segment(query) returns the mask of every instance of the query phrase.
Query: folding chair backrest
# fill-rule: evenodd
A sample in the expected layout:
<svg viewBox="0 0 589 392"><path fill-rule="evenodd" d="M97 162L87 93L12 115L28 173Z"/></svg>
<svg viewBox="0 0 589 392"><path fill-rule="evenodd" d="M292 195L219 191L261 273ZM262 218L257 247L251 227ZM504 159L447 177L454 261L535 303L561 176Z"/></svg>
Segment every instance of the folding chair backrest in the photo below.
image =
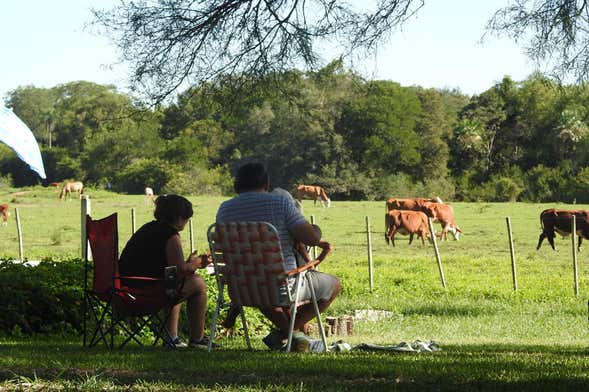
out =
<svg viewBox="0 0 589 392"><path fill-rule="evenodd" d="M218 279L228 286L229 297L234 305L259 307L280 306L289 305L291 301L290 294L286 287L286 276L278 233L274 226L266 222L229 222L227 223L217 223L210 226L208 232L208 237Z"/></svg>
<svg viewBox="0 0 589 392"><path fill-rule="evenodd" d="M105 299L113 288L119 288L120 283L119 279L113 279L119 276L118 269L118 243L117 214L115 213L105 218L97 220L93 220L87 214L86 221L86 228L87 238L90 245L93 264L93 291L98 296L103 295Z"/></svg>

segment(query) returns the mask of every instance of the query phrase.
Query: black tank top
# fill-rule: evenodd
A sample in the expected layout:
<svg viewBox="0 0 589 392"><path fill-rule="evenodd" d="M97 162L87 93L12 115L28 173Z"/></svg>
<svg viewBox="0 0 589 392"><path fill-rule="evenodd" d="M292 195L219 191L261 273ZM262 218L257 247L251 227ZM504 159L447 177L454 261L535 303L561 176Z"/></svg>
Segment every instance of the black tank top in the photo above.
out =
<svg viewBox="0 0 589 392"><path fill-rule="evenodd" d="M164 278L164 268L168 265L166 255L166 246L168 239L179 232L170 225L164 222L158 221L152 221L142 226L129 240L122 252L119 261L119 267L121 276L145 276L157 278Z"/></svg>

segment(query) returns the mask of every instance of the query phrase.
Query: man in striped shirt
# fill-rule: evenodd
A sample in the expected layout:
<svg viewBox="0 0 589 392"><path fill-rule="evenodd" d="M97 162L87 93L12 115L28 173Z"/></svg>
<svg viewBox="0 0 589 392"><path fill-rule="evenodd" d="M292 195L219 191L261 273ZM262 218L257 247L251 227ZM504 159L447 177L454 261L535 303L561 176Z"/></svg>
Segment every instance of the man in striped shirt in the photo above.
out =
<svg viewBox="0 0 589 392"><path fill-rule="evenodd" d="M263 221L268 222L275 226L279 234L286 271L298 268L292 244L297 241L309 246L316 246L326 250L332 246L321 238L321 232L318 227L310 224L304 217L289 197L278 193L269 193L269 179L265 167L259 163L249 163L242 166L237 173L234 183L234 188L238 196L222 203L217 213L216 222L247 221ZM318 302L320 312L326 309L340 292L340 283L336 277L314 270L309 271ZM260 309L264 315L270 319L277 329L263 340L270 348L279 349L288 333L288 318L281 308L275 309ZM314 311L311 302L299 307L295 322L293 340L294 346L297 351L309 351L310 339L303 334L305 324L314 317ZM302 288L302 299L307 300L311 298L310 288L304 284Z"/></svg>

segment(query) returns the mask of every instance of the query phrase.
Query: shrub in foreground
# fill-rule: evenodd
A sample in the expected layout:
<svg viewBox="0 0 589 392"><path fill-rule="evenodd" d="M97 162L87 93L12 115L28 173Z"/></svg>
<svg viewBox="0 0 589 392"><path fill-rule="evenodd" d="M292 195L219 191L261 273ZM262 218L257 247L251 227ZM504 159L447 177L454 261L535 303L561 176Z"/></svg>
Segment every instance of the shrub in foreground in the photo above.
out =
<svg viewBox="0 0 589 392"><path fill-rule="evenodd" d="M6 260L0 260L0 315L0 333L14 335L40 333L65 333L77 331L81 331L82 321L83 282L84 276L84 262L79 259L58 262L50 261L43 261L36 266L30 266L17 262Z"/></svg>

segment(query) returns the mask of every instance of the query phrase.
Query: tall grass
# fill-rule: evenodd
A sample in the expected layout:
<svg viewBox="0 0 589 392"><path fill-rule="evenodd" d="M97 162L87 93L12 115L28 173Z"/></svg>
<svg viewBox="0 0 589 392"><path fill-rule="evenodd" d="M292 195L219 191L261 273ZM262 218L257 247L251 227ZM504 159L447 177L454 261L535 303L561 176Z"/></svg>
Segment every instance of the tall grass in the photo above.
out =
<svg viewBox="0 0 589 392"><path fill-rule="evenodd" d="M354 314L357 309L388 310L385 318L377 322L359 319L355 320L355 334L343 338L353 345L363 342L391 344L409 340L436 340L443 348L443 353L409 356L356 353L312 357L286 356L265 352L243 353L244 344L241 339L220 341L226 348L210 356L130 349L124 354L93 351L92 358L78 362L74 359L80 352L77 344L62 346L62 355L54 350L53 343L44 343L46 359L32 360L26 354L33 349L19 341L3 346L0 364L20 376L32 377L25 367L40 369L50 376L63 367L67 376L57 378L68 382L89 369L108 369L99 389L110 388L109 383L132 385L136 388L184 389L192 380L203 389L216 388L215 377L221 380L218 386L227 390L294 389L420 389L434 387L453 390L488 389L581 389L588 386L587 313L589 249L578 255L580 295L574 296L571 240L556 238L557 252L545 243L539 251L535 250L540 230L539 213L546 208L589 208L581 205L502 203L453 203L457 222L464 232L460 240L439 243L447 288L442 287L432 245L422 246L419 239L409 246L407 237L397 236L397 247L386 246L384 239L384 202L333 202L329 209L304 201L304 214L315 217L326 239L334 244L335 250L319 268L323 271L337 275L342 283L343 292L328 311L328 315ZM25 256L30 259L74 257L80 254L80 204L78 200L60 201L53 190L31 187L12 195L3 195L0 200L19 208L24 240ZM146 204L143 195L120 195L90 189L92 215L98 218L118 211L121 248L131 234L131 207L136 209L138 227L152 218L153 206ZM194 228L195 245L200 250L207 249L206 232L223 197L190 197L195 207ZM12 219L7 227L0 227L0 256L17 258L16 229ZM511 218L517 263L518 291L513 289L505 216ZM374 261L374 289L369 288L365 216L370 218ZM94 381L90 379L73 381L78 387ZM0 378L14 382L15 378L5 371ZM188 250L188 232L182 232L184 247ZM264 349L258 335L253 341L258 349ZM147 384L136 384L139 378ZM100 374L93 370L88 375Z"/></svg>

